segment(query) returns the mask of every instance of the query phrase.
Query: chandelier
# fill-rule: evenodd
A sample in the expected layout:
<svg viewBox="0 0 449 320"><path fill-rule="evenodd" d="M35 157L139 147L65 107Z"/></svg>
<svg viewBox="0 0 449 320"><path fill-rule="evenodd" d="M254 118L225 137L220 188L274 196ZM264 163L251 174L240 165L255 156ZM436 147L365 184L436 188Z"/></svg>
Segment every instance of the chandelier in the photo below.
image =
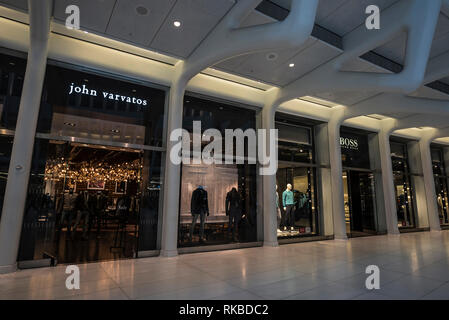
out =
<svg viewBox="0 0 449 320"><path fill-rule="evenodd" d="M78 163L71 163L61 158L50 160L48 160L46 164L44 179L45 181L49 180L58 181L66 179L69 179L75 182L106 181L114 181L119 182L123 181L136 180L140 183L142 166L139 159L129 162L124 162L112 164L105 162L89 162L85 161Z"/></svg>

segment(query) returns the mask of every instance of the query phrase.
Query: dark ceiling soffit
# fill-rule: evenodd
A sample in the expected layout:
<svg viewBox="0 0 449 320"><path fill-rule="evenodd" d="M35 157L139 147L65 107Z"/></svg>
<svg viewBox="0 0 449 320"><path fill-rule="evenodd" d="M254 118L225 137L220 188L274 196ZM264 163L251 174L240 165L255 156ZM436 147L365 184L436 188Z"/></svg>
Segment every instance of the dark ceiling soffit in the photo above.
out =
<svg viewBox="0 0 449 320"><path fill-rule="evenodd" d="M398 73L402 71L403 67L402 65L372 51L370 51L360 56L360 58L375 65L394 73ZM312 33L312 36L320 40L341 50L343 50L342 37L323 27L315 23ZM258 11L276 20L281 21L285 19L289 14L289 10L278 5L268 0L263 0L256 8ZM449 94L449 85L440 81L436 81L426 85L428 87L446 94Z"/></svg>

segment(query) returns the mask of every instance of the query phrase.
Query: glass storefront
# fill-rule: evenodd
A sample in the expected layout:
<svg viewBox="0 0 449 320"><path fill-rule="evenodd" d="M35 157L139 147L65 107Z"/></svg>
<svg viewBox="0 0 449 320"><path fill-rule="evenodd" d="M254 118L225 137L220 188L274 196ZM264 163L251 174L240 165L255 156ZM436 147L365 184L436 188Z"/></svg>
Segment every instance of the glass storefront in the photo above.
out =
<svg viewBox="0 0 449 320"><path fill-rule="evenodd" d="M375 196L375 177L370 165L370 160L369 143L367 134L358 133L354 130L342 128L340 135L340 140L343 171L343 181L346 227L348 236L352 237L375 234L377 230L376 203Z"/></svg>
<svg viewBox="0 0 449 320"><path fill-rule="evenodd" d="M318 210L316 198L316 179L315 156L313 140L313 127L304 125L300 122L291 117L283 115L279 115L276 120L276 129L278 129L278 157L279 163L276 178L277 182L276 189L277 206L276 210L278 226L277 233L279 239L315 235L319 235L318 224Z"/></svg>
<svg viewBox="0 0 449 320"><path fill-rule="evenodd" d="M18 57L0 53L0 218L2 209L8 174L10 160L12 149L14 134L20 102L26 66L26 60Z"/></svg>
<svg viewBox="0 0 449 320"><path fill-rule="evenodd" d="M139 252L156 250L162 185L162 156L165 101L165 91L140 84L101 76L93 73L71 70L55 65L48 65L44 86L35 144L18 261L53 259L61 263L74 263L132 257L136 257Z"/></svg>
<svg viewBox="0 0 449 320"><path fill-rule="evenodd" d="M221 164L215 163L207 164L203 161L196 165L192 159L191 164L183 163L181 173L180 207L178 237L178 247L184 247L249 242L257 241L257 172L256 164L251 164L246 154L245 158L240 161L233 160L233 164L225 164L223 155L218 156L223 160ZM192 96L186 95L184 101L183 128L190 133L191 140L199 138L203 152L211 138L205 132L209 129L217 129L223 138L222 150L225 150L224 144L225 130L230 129L234 130L239 129L243 131L256 128L256 114L253 110L229 105ZM194 121L201 124L200 132L196 132L193 127ZM245 151L249 141L245 137ZM237 146L233 143L234 151Z"/></svg>
<svg viewBox="0 0 449 320"><path fill-rule="evenodd" d="M445 162L443 148L435 147L431 147L431 153L435 185L440 223L442 225L449 225L448 208L448 177L446 173Z"/></svg>
<svg viewBox="0 0 449 320"><path fill-rule="evenodd" d="M416 227L415 218L415 214L414 193L412 185L412 180L408 159L407 144L405 143L390 141L391 156L394 181L398 227L401 228L412 228Z"/></svg>

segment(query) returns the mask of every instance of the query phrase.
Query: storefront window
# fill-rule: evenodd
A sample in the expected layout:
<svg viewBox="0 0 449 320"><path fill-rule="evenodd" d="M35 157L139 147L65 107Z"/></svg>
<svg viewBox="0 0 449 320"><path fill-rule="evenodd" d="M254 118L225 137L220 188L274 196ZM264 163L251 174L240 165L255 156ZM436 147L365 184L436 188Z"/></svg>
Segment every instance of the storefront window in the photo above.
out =
<svg viewBox="0 0 449 320"><path fill-rule="evenodd" d="M398 223L398 227L415 227L414 202L413 191L411 183L412 180L408 163L407 143L390 142L391 154L394 179L395 192Z"/></svg>
<svg viewBox="0 0 449 320"><path fill-rule="evenodd" d="M319 234L318 225L318 207L317 209L315 182L316 173L312 135L313 127L302 125L291 116L289 120L285 115L278 115L276 123L276 127L278 130L278 153L279 165L276 177L277 181L277 188L276 192L277 204L277 220L278 224L277 233L279 239Z"/></svg>
<svg viewBox="0 0 449 320"><path fill-rule="evenodd" d="M246 156L243 164L238 164L219 164L215 163L187 164L182 165L178 243L180 247L206 245L225 244L235 242L251 242L257 240L256 177L256 165L249 163ZM184 103L183 128L187 130L193 139L194 133L193 129L194 121L201 122L201 136L204 137L204 131L208 129L217 129L224 138L226 129L255 129L255 112L244 108L236 107L191 96L186 96ZM203 140L202 149L207 144ZM245 138L245 147L248 142ZM223 151L225 149L223 141Z"/></svg>
<svg viewBox="0 0 449 320"><path fill-rule="evenodd" d="M433 147L431 149L431 153L433 169L435 185L439 215L440 223L442 225L449 225L448 208L448 178L446 174L443 152L442 148Z"/></svg>
<svg viewBox="0 0 449 320"><path fill-rule="evenodd" d="M45 82L33 158L18 261L49 259L63 263L72 263L134 257L141 251L156 250L160 208L162 148L162 131L164 115L165 92L145 86L53 66L49 66ZM106 90L115 94L110 97L104 94Z"/></svg>
<svg viewBox="0 0 449 320"><path fill-rule="evenodd" d="M2 54L0 52L0 129L4 129L15 130L19 108L26 67L26 60L18 57Z"/></svg>
<svg viewBox="0 0 449 320"><path fill-rule="evenodd" d="M16 125L22 90L26 66L26 60L21 58L4 54L0 54L0 218L3 205L4 198L13 143L14 136L14 132Z"/></svg>

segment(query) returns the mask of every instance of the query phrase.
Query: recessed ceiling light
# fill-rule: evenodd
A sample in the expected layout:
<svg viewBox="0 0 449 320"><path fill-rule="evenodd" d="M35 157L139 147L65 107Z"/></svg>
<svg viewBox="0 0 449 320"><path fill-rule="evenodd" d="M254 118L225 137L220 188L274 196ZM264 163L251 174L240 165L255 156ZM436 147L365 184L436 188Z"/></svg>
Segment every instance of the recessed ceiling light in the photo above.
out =
<svg viewBox="0 0 449 320"><path fill-rule="evenodd" d="M277 59L278 58L278 54L273 52L272 53L268 53L266 56L266 59L269 61L273 61Z"/></svg>
<svg viewBox="0 0 449 320"><path fill-rule="evenodd" d="M181 26L181 22L179 21L175 21L174 20L173 25L178 28L179 27Z"/></svg>
<svg viewBox="0 0 449 320"><path fill-rule="evenodd" d="M296 65L294 63L290 63L289 66L291 68L292 68Z"/></svg>
<svg viewBox="0 0 449 320"><path fill-rule="evenodd" d="M120 130L116 129L112 129L111 132L116 133L120 133Z"/></svg>
<svg viewBox="0 0 449 320"><path fill-rule="evenodd" d="M148 13L148 9L142 6L138 6L137 8L136 6L136 12L140 15L147 15Z"/></svg>

